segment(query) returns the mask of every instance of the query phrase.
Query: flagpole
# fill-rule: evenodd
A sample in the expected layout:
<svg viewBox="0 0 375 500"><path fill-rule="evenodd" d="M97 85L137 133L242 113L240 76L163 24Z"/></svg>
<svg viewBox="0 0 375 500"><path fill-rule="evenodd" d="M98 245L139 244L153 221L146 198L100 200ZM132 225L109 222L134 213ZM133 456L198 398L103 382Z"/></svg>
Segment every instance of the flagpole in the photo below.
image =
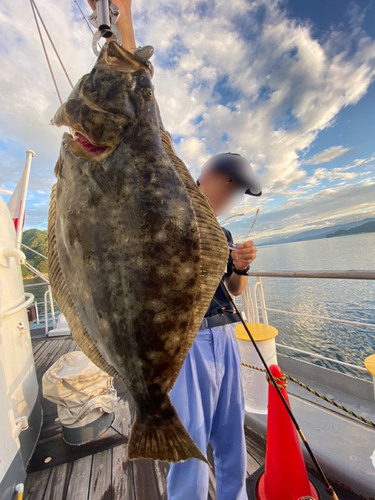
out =
<svg viewBox="0 0 375 500"><path fill-rule="evenodd" d="M26 199L29 181L32 157L35 157L35 152L31 150L26 150L26 157L25 168L24 172L25 174L24 181L22 187L21 207L20 208L19 217L17 227L16 240L19 249L21 247L23 227L23 224L25 212Z"/></svg>

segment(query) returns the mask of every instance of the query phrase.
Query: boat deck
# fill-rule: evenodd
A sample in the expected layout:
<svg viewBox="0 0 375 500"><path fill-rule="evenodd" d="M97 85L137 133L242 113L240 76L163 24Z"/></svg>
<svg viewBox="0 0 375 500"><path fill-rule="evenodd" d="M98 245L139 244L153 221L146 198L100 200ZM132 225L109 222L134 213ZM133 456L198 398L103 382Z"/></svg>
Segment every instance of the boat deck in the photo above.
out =
<svg viewBox="0 0 375 500"><path fill-rule="evenodd" d="M60 423L57 417L56 406L42 398L43 414L43 425L39 440L29 465L27 478L25 484L24 500L167 500L166 485L167 463L148 460L128 461L127 456L127 443L130 429L134 414L134 406L130 395L125 386L116 381L119 400L112 425L105 434L90 444L74 447L67 445L63 442ZM40 385L43 374L63 354L78 349L72 337L59 337L57 338L34 338L32 342L38 380ZM248 477L264 464L265 448L264 439L249 428L245 427L245 432L247 443L247 471ZM214 470L212 465L210 472L208 500L216 500ZM354 500L360 498L335 485L340 500ZM209 461L213 464L212 453L209 448L208 453Z"/></svg>
<svg viewBox="0 0 375 500"><path fill-rule="evenodd" d="M122 397L115 412L115 418L106 438L101 438L87 446L71 447L63 443L60 424L56 419L56 406L43 399L44 422L40 438L30 465L33 471L28 474L25 486L24 500L160 500L166 500L166 476L168 469L168 463L146 460L128 461L127 456L127 440L134 412L134 408L130 396L124 387L117 387L118 392ZM33 339L33 346L37 375L39 383L46 370L62 355L78 348L71 337ZM264 463L264 440L247 429L248 453L248 474L250 475ZM216 500L214 472L212 467L210 472L209 499ZM212 456L209 449L209 456L212 464Z"/></svg>

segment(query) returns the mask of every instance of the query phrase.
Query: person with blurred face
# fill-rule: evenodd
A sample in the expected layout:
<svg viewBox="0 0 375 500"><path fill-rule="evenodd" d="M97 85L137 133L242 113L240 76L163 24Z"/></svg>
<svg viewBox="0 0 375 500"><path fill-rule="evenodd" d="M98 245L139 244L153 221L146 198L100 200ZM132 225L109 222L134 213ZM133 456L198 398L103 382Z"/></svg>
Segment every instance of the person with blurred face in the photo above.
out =
<svg viewBox="0 0 375 500"><path fill-rule="evenodd" d="M246 276L250 265L256 257L256 249L252 241L246 241L228 252L227 269L220 284L217 289L201 325L196 338L186 358L170 396L183 424L205 456L209 442L213 447L217 500L246 500L246 445L244 433L244 419L245 415L240 356L234 326L240 320L234 310L223 283L234 296L241 294L246 284ZM261 186L259 178L254 174L248 161L238 154L225 153L214 156L204 165L197 183L201 191L206 197L216 215L226 214L244 195L261 196ZM167 479L168 500L206 500L208 495L209 479L209 466L198 459L191 459L181 463L171 464ZM227 229L222 228L228 242L234 246L231 233Z"/></svg>

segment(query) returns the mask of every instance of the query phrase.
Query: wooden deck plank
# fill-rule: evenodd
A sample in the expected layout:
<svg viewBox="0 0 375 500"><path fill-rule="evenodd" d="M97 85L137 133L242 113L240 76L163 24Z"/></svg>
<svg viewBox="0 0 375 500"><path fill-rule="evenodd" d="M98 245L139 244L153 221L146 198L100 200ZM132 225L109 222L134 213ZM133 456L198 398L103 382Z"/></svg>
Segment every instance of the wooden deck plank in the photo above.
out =
<svg viewBox="0 0 375 500"><path fill-rule="evenodd" d="M155 462L154 466L155 468L156 479L158 487L160 498L160 500L167 500L167 485L166 483L167 475L169 468L169 464L165 462Z"/></svg>
<svg viewBox="0 0 375 500"><path fill-rule="evenodd" d="M35 360L36 372L38 381L42 381L41 380L44 374L53 363L54 361L58 359L60 353L66 346L64 341L60 340L55 342L49 342L41 353L39 357Z"/></svg>
<svg viewBox="0 0 375 500"><path fill-rule="evenodd" d="M133 470L132 462L127 459L127 445L125 444L113 448L112 469L112 478L113 496L112 500L120 500L124 499L129 500L135 500L136 498L134 487Z"/></svg>
<svg viewBox="0 0 375 500"><path fill-rule="evenodd" d="M66 498L66 491L71 468L71 464L63 464L52 469L50 477L43 500L54 500L57 498ZM76 497L78 500L79 497Z"/></svg>
<svg viewBox="0 0 375 500"><path fill-rule="evenodd" d="M48 359L49 353L58 347L58 346L55 342L49 341L44 341L43 345L42 347L34 357L34 361L37 372L39 372L40 375L40 366L43 361L43 360Z"/></svg>
<svg viewBox="0 0 375 500"><path fill-rule="evenodd" d="M261 465L263 465L265 460L265 439L260 436L250 429L245 426L245 433L247 453L257 462Z"/></svg>
<svg viewBox="0 0 375 500"><path fill-rule="evenodd" d="M209 444L207 450L207 458L208 460L210 465L209 470L209 482L208 499L211 500L216 500L216 490L215 473L214 462L213 449L211 444Z"/></svg>
<svg viewBox="0 0 375 500"><path fill-rule="evenodd" d="M51 353L49 358L48 363L46 366L46 371L62 356L70 352L74 351L76 347L76 343L72 340L68 340L70 341L64 341L59 349L56 350Z"/></svg>
<svg viewBox="0 0 375 500"><path fill-rule="evenodd" d="M208 498L211 500L216 500L216 482L214 473L214 469L215 468L211 467L209 469L209 485Z"/></svg>
<svg viewBox="0 0 375 500"><path fill-rule="evenodd" d="M45 346L45 342L47 339L47 337L42 337L44 338L31 338L32 345L34 354L36 354L41 348Z"/></svg>
<svg viewBox="0 0 375 500"><path fill-rule="evenodd" d="M117 404L115 411L115 417L113 422L112 427L122 434L128 439L130 434L130 430L132 425L134 410L132 403L127 399L121 399Z"/></svg>
<svg viewBox="0 0 375 500"><path fill-rule="evenodd" d="M43 500L44 496L49 480L51 474L51 470L42 471L36 472L32 474L28 474L25 482L24 493L24 500Z"/></svg>
<svg viewBox="0 0 375 500"><path fill-rule="evenodd" d="M154 472L154 464L152 460L134 460L132 463L133 468L134 482L134 486L137 500L155 499L159 499L159 491L155 473Z"/></svg>
<svg viewBox="0 0 375 500"><path fill-rule="evenodd" d="M112 450L110 449L94 455L92 460L92 464L89 494L88 500L112 500Z"/></svg>
<svg viewBox="0 0 375 500"><path fill-rule="evenodd" d="M42 340L44 341L39 341L36 343L33 339L32 343L34 355L34 360L37 368L39 368L43 360L50 361L50 353L51 353L57 350L61 350L64 346L69 345L76 345L72 337L63 337L65 338L47 339Z"/></svg>
<svg viewBox="0 0 375 500"><path fill-rule="evenodd" d="M247 476L248 476L254 473L262 464L261 464L248 453L247 454Z"/></svg>
<svg viewBox="0 0 375 500"><path fill-rule="evenodd" d="M114 500L121 500L122 498L131 500L135 500L136 498L134 486L134 478L132 462L128 460L127 453L127 443L126 443L113 449L112 462L112 481ZM122 434L127 440L129 437L130 429L132 424L134 409L132 403L125 399L121 399L118 403L116 408L114 421L112 427Z"/></svg>
<svg viewBox="0 0 375 500"><path fill-rule="evenodd" d="M35 357L39 350L44 347L44 340L46 339L41 339L35 340L37 339L32 339L32 344L34 357Z"/></svg>
<svg viewBox="0 0 375 500"><path fill-rule="evenodd" d="M87 500L89 490L91 473L92 461L92 457L91 455L75 461L72 464L71 472L66 495L66 500L75 500L73 499L82 500Z"/></svg>

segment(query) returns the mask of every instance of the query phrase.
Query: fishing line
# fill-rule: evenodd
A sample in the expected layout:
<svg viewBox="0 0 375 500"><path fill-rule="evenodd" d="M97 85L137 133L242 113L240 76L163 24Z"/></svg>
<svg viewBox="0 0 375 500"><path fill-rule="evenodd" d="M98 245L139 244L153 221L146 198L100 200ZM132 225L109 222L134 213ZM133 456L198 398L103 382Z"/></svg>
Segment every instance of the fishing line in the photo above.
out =
<svg viewBox="0 0 375 500"><path fill-rule="evenodd" d="M339 500L333 488L322 469L305 437L291 409L287 403L281 391L279 386L271 372L267 364L242 316L223 279L222 281L224 290L229 300L233 306L251 341L260 359L266 370L268 376L275 388L284 405L285 408L305 446L318 472L322 479L328 495L335 500Z"/></svg>
<svg viewBox="0 0 375 500"><path fill-rule="evenodd" d="M49 40L54 51L62 68L65 75L72 89L73 85L71 80L65 67L55 46L47 28L39 11L35 3L35 0L30 0L31 4L32 4L34 16L35 16L35 11L38 15L40 20ZM38 29L39 31L39 26Z"/></svg>
<svg viewBox="0 0 375 500"><path fill-rule="evenodd" d="M30 0L30 3L36 24L40 39L46 59L55 88L57 95L61 105L63 103L58 87L52 68L45 45L36 14L35 4L34 4L33 0Z"/></svg>
<svg viewBox="0 0 375 500"><path fill-rule="evenodd" d="M77 6L81 14L83 19L88 27L93 36L94 34L94 32L82 9L80 5L77 0L74 0L74 2Z"/></svg>

